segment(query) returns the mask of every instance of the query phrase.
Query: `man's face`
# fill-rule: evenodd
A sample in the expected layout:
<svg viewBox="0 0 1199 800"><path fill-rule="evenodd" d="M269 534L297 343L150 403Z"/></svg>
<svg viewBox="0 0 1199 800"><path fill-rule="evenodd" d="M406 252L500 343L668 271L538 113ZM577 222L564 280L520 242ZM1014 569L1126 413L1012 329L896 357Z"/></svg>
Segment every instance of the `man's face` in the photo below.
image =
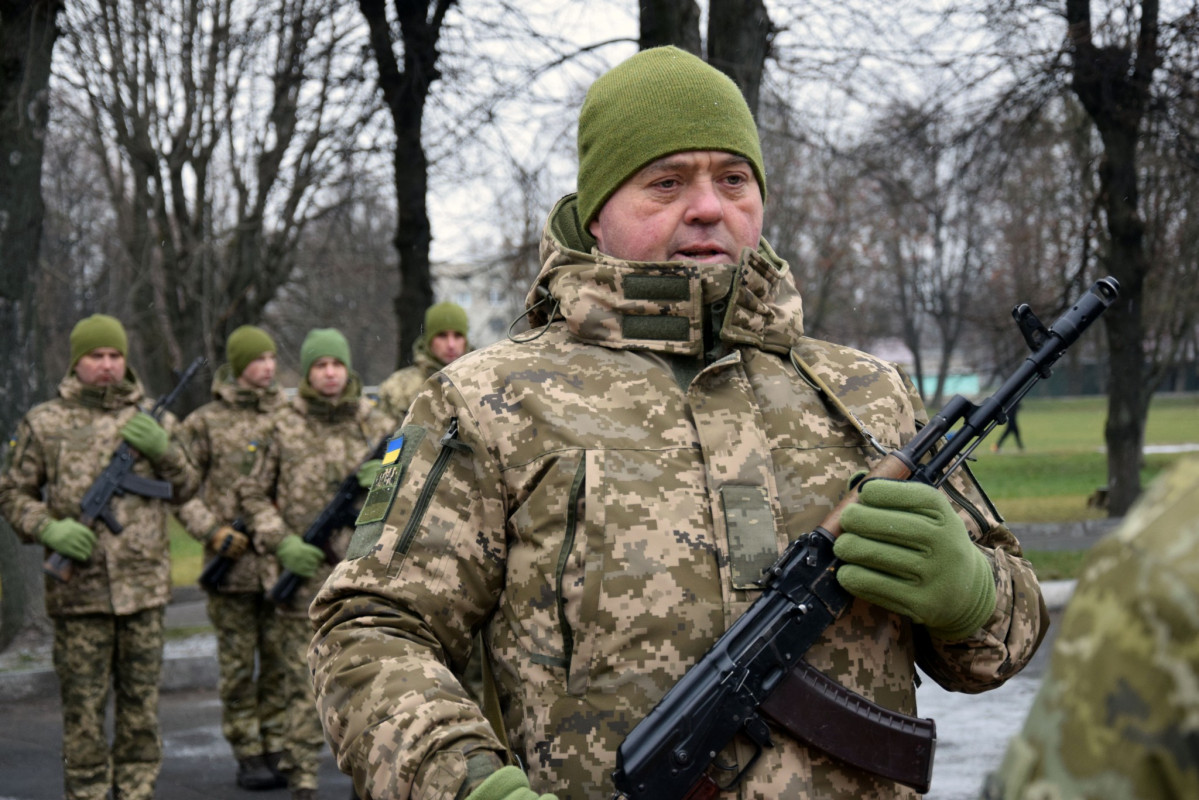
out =
<svg viewBox="0 0 1199 800"><path fill-rule="evenodd" d="M714 264L738 262L741 248L758 246L763 220L763 202L757 181L749 162L745 158L721 151L690 151L663 157L647 165L626 181L606 202L589 227L602 253L624 260L661 262L686 260Z"/></svg>
<svg viewBox="0 0 1199 800"><path fill-rule="evenodd" d="M310 367L307 378L310 386L321 396L332 399L340 396L348 382L348 367L337 359L330 356L324 356L317 359Z"/></svg>
<svg viewBox="0 0 1199 800"><path fill-rule="evenodd" d="M74 372L81 382L88 386L101 388L118 384L124 379L126 372L126 363L125 358L117 349L109 347L99 347L83 355L75 365Z"/></svg>
<svg viewBox="0 0 1199 800"><path fill-rule="evenodd" d="M264 352L246 365L237 380L238 384L245 388L252 389L267 389L272 383L275 376L277 364L276 354L272 352Z"/></svg>
<svg viewBox="0 0 1199 800"><path fill-rule="evenodd" d="M464 354L467 340L462 334L456 331L444 331L437 334L430 340L429 348L433 355L442 363L447 365Z"/></svg>

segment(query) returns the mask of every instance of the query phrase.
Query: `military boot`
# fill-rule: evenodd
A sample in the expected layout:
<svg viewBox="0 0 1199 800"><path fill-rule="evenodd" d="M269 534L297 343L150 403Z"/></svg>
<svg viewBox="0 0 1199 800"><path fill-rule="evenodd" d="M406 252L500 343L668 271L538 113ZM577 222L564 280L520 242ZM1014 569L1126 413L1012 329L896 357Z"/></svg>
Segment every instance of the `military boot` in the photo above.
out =
<svg viewBox="0 0 1199 800"><path fill-rule="evenodd" d="M279 788L286 785L285 779L280 783L280 776L270 768L266 759L263 755L255 755L238 760L236 782L239 787L248 790L267 790Z"/></svg>

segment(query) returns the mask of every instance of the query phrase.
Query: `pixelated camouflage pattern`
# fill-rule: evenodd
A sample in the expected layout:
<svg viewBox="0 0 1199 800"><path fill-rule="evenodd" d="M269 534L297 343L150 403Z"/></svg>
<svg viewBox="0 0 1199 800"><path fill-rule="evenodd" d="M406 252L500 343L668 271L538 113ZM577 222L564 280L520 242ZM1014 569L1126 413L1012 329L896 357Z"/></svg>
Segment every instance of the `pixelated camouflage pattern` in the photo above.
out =
<svg viewBox="0 0 1199 800"><path fill-rule="evenodd" d="M190 413L182 424L182 434L202 475L203 484L197 494L180 508L177 515L191 536L205 543L219 526L232 524L236 519L246 517L236 491L236 481L248 476L254 464L256 452L268 435L273 413L283 405L284 396L277 386L262 389L242 387L233 377L231 367L227 363L218 369L212 384L213 400ZM218 591L226 593L262 592L267 588L266 577L274 572L267 565L275 557L256 540L251 529L252 545L230 568ZM205 560L216 557L212 550L205 549Z"/></svg>
<svg viewBox="0 0 1199 800"><path fill-rule="evenodd" d="M59 681L63 715L64 796L69 800L108 800L110 787L121 800L152 800L163 754L158 718L158 705L164 634L164 609L157 607L127 615L76 615L56 617L54 621L53 658ZM105 729L106 711L111 691L115 694L112 744Z"/></svg>
<svg viewBox="0 0 1199 800"><path fill-rule="evenodd" d="M480 711L456 679L479 626L497 680L507 736L537 791L570 798L610 797L615 750L627 732L753 600L758 591L735 589L731 564L748 555L730 550L731 527L760 542L759 520L768 518L775 552L819 523L843 493L848 477L880 457L791 365L792 351L830 384L877 438L892 448L911 437L924 413L911 386L895 368L865 354L803 337L801 302L785 265L764 244L727 270L684 263L636 264L570 250L552 238L550 220L538 284L549 290L553 303L529 293L531 333L465 356L447 367L417 396L404 427L406 452L375 481L398 488L386 519L359 527L350 559L337 567L310 610L319 629L309 653L322 719L342 770L352 773L363 798L451 798L465 779L468 754L503 749ZM1030 659L1045 624L1038 585L1016 542L964 475L953 493L974 501L961 512L971 535L994 564L998 601L992 619L970 639L952 644L936 641L903 618L858 600L807 655L811 663L847 686L893 709L914 714L916 662L951 690L978 691L1001 684ZM775 742L730 797L912 797L913 791L833 762L774 731ZM733 298L716 318L723 348L704 345L704 317L731 288ZM719 758L744 765L752 750L740 739ZM624 336L661 322L670 340ZM699 373L681 388L676 376Z"/></svg>
<svg viewBox="0 0 1199 800"><path fill-rule="evenodd" d="M422 337L413 347L413 364L395 372L382 382L378 388L378 399L380 409L398 422L404 419L413 399L419 391L426 380L445 366L430 352Z"/></svg>
<svg viewBox="0 0 1199 800"><path fill-rule="evenodd" d="M289 789L317 789L319 781L320 754L325 741L319 716L316 712L314 690L306 668L306 652L312 637L312 630L307 617L278 615L281 643L289 664L299 667L293 677L284 684L287 691L285 713L288 738L280 768L287 775Z"/></svg>
<svg viewBox="0 0 1199 800"><path fill-rule="evenodd" d="M1199 797L1199 459L1192 456L1158 478L1130 511L1119 528L1093 547L1065 612L1046 675L1021 733L1011 741L999 772L991 777L984 795L992 800L1103 798L1110 800L1161 800Z"/></svg>
<svg viewBox="0 0 1199 800"><path fill-rule="evenodd" d="M59 383L57 398L32 408L19 423L10 465L0 480L0 510L23 541L36 542L39 531L52 519L79 518L81 498L106 467L122 440L119 429L140 410L148 411L154 406L131 369L123 383L102 389L84 386L72 372ZM171 590L167 516L173 506L167 501L126 493L112 497L111 507L124 532L115 535L99 519L91 526L97 535L96 545L87 563L76 563L72 579L66 583L46 578L46 605L49 615L102 613L126 614L167 604ZM175 503L187 501L197 490L200 475L187 448L178 435L179 423L168 411L160 421L171 436L168 450L156 465L140 456L133 467L137 475L169 481Z"/></svg>
<svg viewBox="0 0 1199 800"><path fill-rule="evenodd" d="M353 373L342 395L332 402L318 395L304 379L295 396L274 414L265 446L258 451L254 467L238 488L257 538L271 554L287 534L301 535L330 501L345 478L353 473L380 440L394 432L395 422L362 395L360 379ZM279 634L286 675L282 689L287 707L288 731L285 761L291 788L316 788L319 749L322 742L304 652L312 633L305 610L332 566L328 560L319 567L315 575L301 583L290 603L277 609ZM348 525L334 533L329 546L333 561L342 558L353 529ZM277 561L273 559L269 585L277 579Z"/></svg>
<svg viewBox="0 0 1199 800"><path fill-rule="evenodd" d="M212 593L208 595L207 612L215 630L219 665L218 694L222 704L221 722L222 732L237 759L283 751L286 742L288 699L285 694L287 674L296 657L294 651L283 647L278 615L263 591L239 593Z"/></svg>
<svg viewBox="0 0 1199 800"><path fill-rule="evenodd" d="M303 380L296 395L273 414L265 446L259 449L249 475L237 485L255 535L256 545L272 555L285 535L303 533L334 496L342 481L354 472L379 441L394 432L396 422L362 394L362 383L354 372L341 396L332 402L321 397ZM303 581L283 613L306 616L307 605L331 570L331 564L343 556L354 528L347 526L334 533L327 548L331 556L310 579ZM266 586L271 587L279 575L278 561L272 557L267 564Z"/></svg>

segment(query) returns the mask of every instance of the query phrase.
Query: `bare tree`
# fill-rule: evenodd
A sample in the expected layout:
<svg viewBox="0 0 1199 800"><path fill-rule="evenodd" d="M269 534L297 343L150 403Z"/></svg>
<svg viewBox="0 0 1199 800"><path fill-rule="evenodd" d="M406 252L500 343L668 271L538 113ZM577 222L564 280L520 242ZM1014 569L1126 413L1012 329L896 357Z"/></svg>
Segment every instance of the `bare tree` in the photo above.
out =
<svg viewBox="0 0 1199 800"><path fill-rule="evenodd" d="M0 363L7 365L0 380L0 431L7 438L20 416L37 399L42 379L32 301L38 265L43 212L40 184L49 111L48 88L52 56L57 37L57 18L62 6L58 0L0 0L0 164L0 302ZM7 523L0 518L0 583L4 587L0 618L0 649L21 634L37 637L49 630L42 602L38 548L22 548Z"/></svg>
<svg viewBox="0 0 1199 800"><path fill-rule="evenodd" d="M300 236L308 222L326 212L329 195L322 192L342 171L354 169L359 135L372 106L363 100L360 62L353 57L362 34L358 19L331 0L277 0L269 10L236 0L188 0L181 4L127 0L89 0L68 8L61 74L70 111L98 161L122 248L121 256L88 266L98 292L131 328L139 366L152 388L171 384L170 371L200 352L215 360L226 334L238 324L256 321L291 273ZM206 395L202 385L193 397Z"/></svg>
<svg viewBox="0 0 1199 800"><path fill-rule="evenodd" d="M422 139L426 107L433 85L440 78L438 40L447 15L457 4L456 0L439 0L419 2L395 0L394 12L403 52L398 56L394 49L393 27L386 0L359 0L359 7L369 27L371 47L377 64L379 85L395 129L394 174L397 214L395 245L399 259L400 289L393 302L397 319L397 367L411 363L411 347L420 337L424 309L433 303L433 294L429 255L432 236L427 204L429 166Z"/></svg>
<svg viewBox="0 0 1199 800"><path fill-rule="evenodd" d="M640 46L643 50L666 45L673 45L702 58L703 54L700 38L700 8L694 0L639 0Z"/></svg>

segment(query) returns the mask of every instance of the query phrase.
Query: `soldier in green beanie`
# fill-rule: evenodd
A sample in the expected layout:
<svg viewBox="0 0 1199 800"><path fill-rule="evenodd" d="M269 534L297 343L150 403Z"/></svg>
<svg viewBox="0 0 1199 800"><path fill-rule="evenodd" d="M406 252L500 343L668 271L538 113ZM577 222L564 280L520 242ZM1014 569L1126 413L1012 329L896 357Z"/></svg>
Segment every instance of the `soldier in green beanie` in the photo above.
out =
<svg viewBox="0 0 1199 800"><path fill-rule="evenodd" d="M158 421L144 410L155 405L126 361L129 342L123 325L113 317L97 313L78 322L70 333L70 363L54 398L31 409L19 423L9 464L0 479L0 512L22 539L65 555L75 562L71 581L46 580L46 606L54 628L54 663L60 686L63 721L64 795L73 798L102 800L111 796L141 800L152 799L163 756L158 719L159 682L164 642L164 614L171 587L168 528L171 501L128 490L113 497L109 504L121 530L112 530L102 520L86 526L80 520L80 503L122 442L128 442L138 454L132 470L137 477L163 486L175 500L185 501L196 491L200 475L169 411ZM113 739L110 745L104 722L110 697L114 699Z"/></svg>
<svg viewBox="0 0 1199 800"><path fill-rule="evenodd" d="M579 188L551 210L540 248L543 266L525 302L531 333L472 352L443 367L416 395L364 508L347 560L336 567L309 609L317 632L308 653L322 718L342 769L351 773L360 796L516 800L612 797L619 744L762 592L761 577L790 543L808 535L840 501L851 476L909 440L928 418L918 393L900 369L868 354L804 336L801 299L787 265L761 236L767 177L754 118L732 80L691 54L668 46L640 52L593 82L579 114ZM897 712L915 713L916 662L944 688L976 693L999 685L1029 662L1048 623L1036 579L1017 542L969 474L959 470L941 489L909 482L869 480L844 514L835 552L845 562L836 575L851 605L804 654L808 665L847 689ZM711 765L697 794L764 798L915 798L916 790L838 758L767 718L771 747L760 747L741 732L718 753L679 753ZM464 665L480 649L489 675L490 714L474 703L461 678Z"/></svg>
<svg viewBox="0 0 1199 800"><path fill-rule="evenodd" d="M284 652L274 607L265 595L278 568L273 557L244 522L247 515L236 491L236 484L248 475L255 453L268 436L273 415L284 403L284 396L275 380L277 346L268 332L254 325L241 325L226 340L227 363L218 368L212 384L212 400L191 413L184 421L184 433L204 480L200 492L179 509L178 517L190 534L204 545L206 561L233 559L219 582L202 585L208 594L207 611L217 635L219 673L218 692L222 705L222 730L237 763L236 784L245 790L279 789L287 784L279 766L286 743L288 702L283 683L293 654Z"/></svg>
<svg viewBox="0 0 1199 800"><path fill-rule="evenodd" d="M276 606L274 622L284 667L278 687L285 713L283 753L277 767L286 777L292 800L313 800L317 797L319 756L324 739L304 655L312 633L306 607L334 564L345 552L352 530L347 520L336 530L324 549L303 541L302 535L333 497L345 478L354 473L365 492L381 466L378 460L364 461L377 444L395 430L395 421L363 395L361 380L353 369L350 345L340 330L326 328L309 331L300 349L302 379L296 395L272 414L260 445L243 463L245 478L237 483L238 498L254 536L255 550L267 555L268 574L263 583L269 593L282 568L306 579L288 604ZM264 740L263 748L269 753L274 746Z"/></svg>
<svg viewBox="0 0 1199 800"><path fill-rule="evenodd" d="M452 302L444 301L429 307L425 312L423 335L413 347L413 364L397 371L380 384L378 392L380 405L384 412L397 420L402 420L406 414L413 398L427 379L470 350L468 317L464 309Z"/></svg>

